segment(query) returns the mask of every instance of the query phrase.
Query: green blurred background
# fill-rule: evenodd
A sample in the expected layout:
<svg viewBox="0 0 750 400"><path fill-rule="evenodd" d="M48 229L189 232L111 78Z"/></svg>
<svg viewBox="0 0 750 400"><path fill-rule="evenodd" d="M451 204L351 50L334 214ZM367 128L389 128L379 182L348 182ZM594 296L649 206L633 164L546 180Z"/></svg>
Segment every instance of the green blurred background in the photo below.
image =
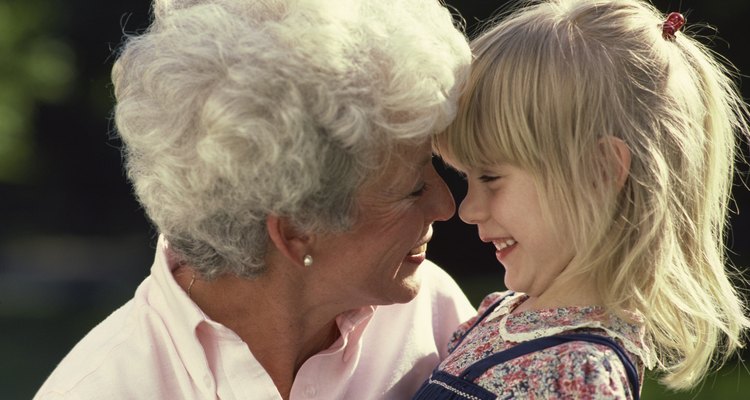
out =
<svg viewBox="0 0 750 400"><path fill-rule="evenodd" d="M146 0L99 2L89 0L0 0L0 231L0 399L29 399L66 352L89 330L132 295L139 282L148 275L156 235L132 195L121 166L120 142L115 138L111 112L113 104L109 75L114 53L125 35L136 34L148 25L150 3ZM438 224L428 255L454 275L476 306L486 293L502 289L502 270L494 258L494 250L478 241L475 230L454 219ZM747 19L750 15L750 3L742 0L654 1L662 11L683 11L691 24L709 23L719 31L701 30L715 50L733 62L741 71L750 72ZM699 389L688 393L668 393L649 377L642 396L647 399L750 399L750 374L745 366L735 360L718 373L709 377ZM730 246L732 260L748 279L745 267L749 266L750 194L737 180ZM504 1L452 1L447 1L465 16L470 34L478 21L487 18ZM462 181L448 171L441 170L459 202L465 191ZM743 90L747 98L750 80L742 76ZM737 165L747 179L748 165Z"/></svg>

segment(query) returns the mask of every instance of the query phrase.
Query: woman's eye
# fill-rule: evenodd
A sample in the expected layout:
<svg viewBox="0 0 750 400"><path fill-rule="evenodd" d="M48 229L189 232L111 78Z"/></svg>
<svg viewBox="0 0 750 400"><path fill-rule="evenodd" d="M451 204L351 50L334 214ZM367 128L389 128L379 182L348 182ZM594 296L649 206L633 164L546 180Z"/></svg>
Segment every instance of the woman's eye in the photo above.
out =
<svg viewBox="0 0 750 400"><path fill-rule="evenodd" d="M410 197L419 197L423 195L427 190L428 186L426 183L423 183L421 187L415 191L410 194Z"/></svg>
<svg viewBox="0 0 750 400"><path fill-rule="evenodd" d="M486 175L482 175L478 178L481 182L486 183L488 183L493 182L501 178L498 176Z"/></svg>

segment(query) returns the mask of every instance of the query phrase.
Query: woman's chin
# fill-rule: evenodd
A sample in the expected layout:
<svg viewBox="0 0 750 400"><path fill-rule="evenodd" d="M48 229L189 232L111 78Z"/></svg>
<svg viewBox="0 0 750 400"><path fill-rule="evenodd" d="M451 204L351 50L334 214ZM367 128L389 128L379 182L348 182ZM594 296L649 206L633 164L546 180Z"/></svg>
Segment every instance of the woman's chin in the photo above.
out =
<svg viewBox="0 0 750 400"><path fill-rule="evenodd" d="M390 302L389 304L404 303L408 303L416 297L421 287L422 281L421 274L417 273L417 271L414 271L410 274L402 278L400 282L397 283L397 287L389 294L388 298ZM403 271L403 265L402 267L402 273Z"/></svg>

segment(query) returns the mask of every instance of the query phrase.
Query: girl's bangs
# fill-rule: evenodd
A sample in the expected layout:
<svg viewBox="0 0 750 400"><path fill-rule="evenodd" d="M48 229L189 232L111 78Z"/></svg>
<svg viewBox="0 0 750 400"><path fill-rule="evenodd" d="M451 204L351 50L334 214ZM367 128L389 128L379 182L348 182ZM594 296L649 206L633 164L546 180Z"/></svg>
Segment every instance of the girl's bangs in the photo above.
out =
<svg viewBox="0 0 750 400"><path fill-rule="evenodd" d="M437 153L459 167L469 169L479 169L505 163L531 169L534 156L532 136L528 122L528 102L522 99L526 96L519 96L524 89L513 83L515 77L517 82L526 78L517 76L512 69L489 65L479 60L473 69L470 83L459 104L458 115L451 125L437 136L435 147Z"/></svg>

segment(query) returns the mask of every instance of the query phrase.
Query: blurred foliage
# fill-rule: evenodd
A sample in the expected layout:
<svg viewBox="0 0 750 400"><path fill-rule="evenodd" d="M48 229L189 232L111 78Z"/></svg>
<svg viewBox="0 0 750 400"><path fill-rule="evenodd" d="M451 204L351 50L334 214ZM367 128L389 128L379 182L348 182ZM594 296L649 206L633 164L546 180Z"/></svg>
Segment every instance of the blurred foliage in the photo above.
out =
<svg viewBox="0 0 750 400"><path fill-rule="evenodd" d="M745 365L738 363L733 363L727 365L722 369L709 375L695 388L689 391L682 391L678 392L669 390L649 374L646 374L646 379L642 388L641 398L648 400L680 400L684 399L699 400L745 400L749 397L750 391L750 374Z"/></svg>
<svg viewBox="0 0 750 400"><path fill-rule="evenodd" d="M70 46L65 40L54 33L54 22L59 6L57 2L38 0L0 2L0 183L20 183L29 179L32 175L35 145L33 136L35 109L39 102L58 102L64 99L72 86L75 75L75 67L73 52Z"/></svg>

